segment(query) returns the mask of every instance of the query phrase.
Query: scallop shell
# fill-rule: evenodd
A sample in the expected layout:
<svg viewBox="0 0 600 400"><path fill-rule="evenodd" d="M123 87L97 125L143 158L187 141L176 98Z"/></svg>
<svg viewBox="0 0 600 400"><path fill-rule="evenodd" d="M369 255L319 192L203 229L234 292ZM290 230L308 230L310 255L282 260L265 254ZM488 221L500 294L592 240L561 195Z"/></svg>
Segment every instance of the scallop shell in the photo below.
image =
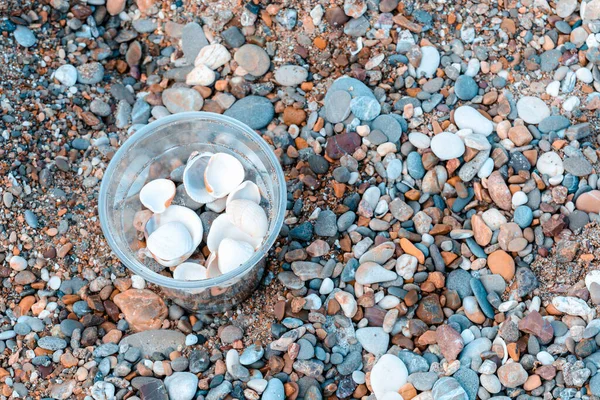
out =
<svg viewBox="0 0 600 400"><path fill-rule="evenodd" d="M216 198L220 198L227 195L243 182L245 175L244 167L238 159L231 155L226 153L215 153L210 159L204 173L204 183L209 194Z"/></svg>
<svg viewBox="0 0 600 400"><path fill-rule="evenodd" d="M210 159L212 158L213 154L208 152L199 153L194 152L189 158L183 173L183 183L188 196L193 200L199 203L205 204L215 200L216 196L211 195L207 190L204 178L206 169Z"/></svg>
<svg viewBox="0 0 600 400"><path fill-rule="evenodd" d="M201 242L203 235L203 225L198 215L193 211L185 207L176 205L171 205L162 214L154 214L147 222L145 228L145 233L148 241L151 235L158 229L164 225L175 222L184 225L191 237L192 245L184 255L177 259L166 259L154 253L151 248L148 249L156 260L162 265L169 267L175 266L181 263L191 256ZM172 239L168 241L173 242Z"/></svg>
<svg viewBox="0 0 600 400"><path fill-rule="evenodd" d="M254 248L248 243L228 238L224 238L219 245L217 255L218 253L218 266L221 273L225 274L237 268L249 260L254 253Z"/></svg>
<svg viewBox="0 0 600 400"><path fill-rule="evenodd" d="M147 240L147 248L160 264L161 261L169 262L172 260L180 260L189 257L188 252L194 248L191 234L183 223L179 222L171 222L162 225L152 232Z"/></svg>
<svg viewBox="0 0 600 400"><path fill-rule="evenodd" d="M199 264L191 262L184 262L176 267L173 273L173 278L177 280L191 281L207 279L207 269L203 266Z"/></svg>
<svg viewBox="0 0 600 400"><path fill-rule="evenodd" d="M140 202L148 209L155 213L161 213L165 211L167 207L169 207L176 193L176 188L174 183L168 179L155 179L144 185L139 194Z"/></svg>
<svg viewBox="0 0 600 400"><path fill-rule="evenodd" d="M256 238L262 238L268 233L268 221L265 210L261 206L250 200L240 199L242 200L233 200L227 205L226 214L230 216L234 225L249 235Z"/></svg>
<svg viewBox="0 0 600 400"><path fill-rule="evenodd" d="M262 242L262 238L254 238L241 230L233 224L229 214L221 214L213 221L208 232L206 243L211 252L216 252L222 240L228 238L249 243L256 249L259 247Z"/></svg>
<svg viewBox="0 0 600 400"><path fill-rule="evenodd" d="M243 199L252 201L256 203L256 204L260 204L261 196L259 188L254 182L250 181L244 181L229 194L227 198L227 204L234 200L238 200Z"/></svg>

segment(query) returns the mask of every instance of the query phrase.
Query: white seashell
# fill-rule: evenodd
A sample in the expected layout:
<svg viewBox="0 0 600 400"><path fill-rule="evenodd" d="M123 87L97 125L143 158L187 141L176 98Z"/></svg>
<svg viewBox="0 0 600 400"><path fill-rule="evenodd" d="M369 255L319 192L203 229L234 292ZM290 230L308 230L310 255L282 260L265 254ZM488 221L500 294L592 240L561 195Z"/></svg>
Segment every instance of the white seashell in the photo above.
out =
<svg viewBox="0 0 600 400"><path fill-rule="evenodd" d="M220 198L227 195L243 182L245 174L244 167L238 159L231 155L226 153L215 153L210 159L204 173L204 183L209 194L216 198Z"/></svg>
<svg viewBox="0 0 600 400"><path fill-rule="evenodd" d="M213 154L206 152L204 153L193 153L188 160L188 161L183 173L183 183L187 193L191 199L199 203L205 204L214 201L215 197L208 193L205 185L204 176L208 163Z"/></svg>
<svg viewBox="0 0 600 400"><path fill-rule="evenodd" d="M170 179L155 179L144 185L139 194L140 202L148 209L155 213L161 213L165 211L167 207L169 207L172 201L175 196L176 190L175 184Z"/></svg>
<svg viewBox="0 0 600 400"><path fill-rule="evenodd" d="M241 241L234 240L229 238L225 238L220 242L218 249L218 266L221 273L225 274L235 269L243 264L251 258L254 253L254 248L248 243Z"/></svg>
<svg viewBox="0 0 600 400"><path fill-rule="evenodd" d="M173 273L173 278L177 280L181 280L190 281L207 279L207 269L203 266L199 264L191 262L184 262L176 267Z"/></svg>
<svg viewBox="0 0 600 400"><path fill-rule="evenodd" d="M254 202L253 201L241 199L242 200L233 200L227 205L226 214L231 216L232 223L246 233L256 238L262 238L268 233L268 220L264 209Z"/></svg>
<svg viewBox="0 0 600 400"><path fill-rule="evenodd" d="M227 198L227 204L234 200L238 200L243 199L252 201L256 203L256 204L260 204L261 196L260 191L258 187L254 182L250 181L244 181L229 194Z"/></svg>
<svg viewBox="0 0 600 400"><path fill-rule="evenodd" d="M175 260L164 259L156 254L150 249L156 261L162 265L170 267L175 266L181 263L191 256L202 240L203 234L203 228L202 223L198 215L193 211L185 207L176 205L171 205L162 214L155 214L147 221L145 228L145 232L147 239L158 229L164 225L174 222L180 223L184 225L191 237L192 241L192 245L184 256L179 259Z"/></svg>
<svg viewBox="0 0 600 400"><path fill-rule="evenodd" d="M206 204L207 209L216 213L221 213L225 210L227 198L223 197Z"/></svg>
<svg viewBox="0 0 600 400"><path fill-rule="evenodd" d="M217 253L215 252L210 254L206 262L207 276L209 278L214 278L219 276L222 275L220 269L219 271Z"/></svg>
<svg viewBox="0 0 600 400"><path fill-rule="evenodd" d="M221 214L213 221L208 233L206 242L207 246L211 252L216 252L221 242L224 238L228 238L249 243L256 249L259 247L262 242L262 238L255 238L244 232L234 225L229 215L227 214Z"/></svg>
<svg viewBox="0 0 600 400"><path fill-rule="evenodd" d="M183 223L177 222L170 222L159 227L147 238L147 248L157 260L159 262L164 261L169 262L173 260L181 260L193 247L193 242L191 234Z"/></svg>

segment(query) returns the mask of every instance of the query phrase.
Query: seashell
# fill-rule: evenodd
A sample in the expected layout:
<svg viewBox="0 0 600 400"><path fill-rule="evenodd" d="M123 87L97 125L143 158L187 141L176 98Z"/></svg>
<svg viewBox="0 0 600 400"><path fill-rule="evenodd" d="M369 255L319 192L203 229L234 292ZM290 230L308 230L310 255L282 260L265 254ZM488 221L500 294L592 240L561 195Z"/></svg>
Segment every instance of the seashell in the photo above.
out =
<svg viewBox="0 0 600 400"><path fill-rule="evenodd" d="M262 238L268 233L268 220L264 209L256 203L250 200L240 199L242 200L233 200L227 205L226 214L231 216L231 220L234 225L249 235L256 238Z"/></svg>
<svg viewBox="0 0 600 400"><path fill-rule="evenodd" d="M261 196L259 188L254 182L250 181L244 181L229 194L227 198L227 204L234 200L238 200L243 199L252 201L256 203L256 204L260 204Z"/></svg>
<svg viewBox="0 0 600 400"><path fill-rule="evenodd" d="M243 182L245 175L244 167L238 159L231 155L226 153L215 153L210 159L204 173L204 183L209 194L216 198L220 198L227 195Z"/></svg>
<svg viewBox="0 0 600 400"><path fill-rule="evenodd" d="M219 276L222 275L221 271L219 270L217 253L215 251L214 253L210 253L210 254L206 262L207 276L209 278L214 278Z"/></svg>
<svg viewBox="0 0 600 400"><path fill-rule="evenodd" d="M151 233L147 240L147 248L159 263L163 261L169 262L189 257L188 251L194 248L191 234L183 223L179 222L171 222L162 225Z"/></svg>
<svg viewBox="0 0 600 400"><path fill-rule="evenodd" d="M191 281L207 279L207 269L203 266L199 264L192 262L184 262L176 267L173 273L173 278L177 280Z"/></svg>
<svg viewBox="0 0 600 400"><path fill-rule="evenodd" d="M208 164L213 154L208 152L201 153L193 152L189 159L183 173L183 183L188 196L198 203L206 204L215 200L216 196L211 195L207 190L204 179L205 172Z"/></svg>
<svg viewBox="0 0 600 400"><path fill-rule="evenodd" d="M222 274L225 274L239 267L251 258L254 253L254 248L248 243L228 238L224 238L219 245L217 255L218 253L218 267Z"/></svg>
<svg viewBox="0 0 600 400"><path fill-rule="evenodd" d="M193 211L185 207L176 205L171 205L162 214L155 214L146 222L145 232L147 239L147 245L148 249L156 260L162 265L169 267L175 266L181 263L191 256L202 241L203 233L203 225L198 215ZM154 232L164 225L170 224L174 222L184 225L191 237L192 243L186 254L178 259L165 259L155 253L149 245L148 241ZM168 243L173 243L173 238L168 238Z"/></svg>
<svg viewBox="0 0 600 400"><path fill-rule="evenodd" d="M167 207L169 207L172 201L175 196L176 190L175 184L170 179L155 179L144 185L139 194L140 202L148 209L155 213L161 213L165 211Z"/></svg>
<svg viewBox="0 0 600 400"><path fill-rule="evenodd" d="M221 213L225 210L226 206L226 197L223 197L206 204L207 209L216 213Z"/></svg>
<svg viewBox="0 0 600 400"><path fill-rule="evenodd" d="M249 243L256 249L259 247L262 242L262 237L258 238L255 238L244 232L234 225L229 215L227 214L221 214L211 224L206 241L207 246L211 252L216 252L222 240L228 238Z"/></svg>

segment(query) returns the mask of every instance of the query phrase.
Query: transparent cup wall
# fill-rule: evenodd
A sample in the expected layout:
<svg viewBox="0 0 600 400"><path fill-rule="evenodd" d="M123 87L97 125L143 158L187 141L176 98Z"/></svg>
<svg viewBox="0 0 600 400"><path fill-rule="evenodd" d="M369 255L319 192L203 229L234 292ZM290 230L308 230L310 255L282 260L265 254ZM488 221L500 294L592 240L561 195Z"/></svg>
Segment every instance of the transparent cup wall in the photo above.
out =
<svg viewBox="0 0 600 400"><path fill-rule="evenodd" d="M220 312L232 307L247 297L259 283L266 263L265 258L276 238L282 225L286 194L285 181L278 162L270 148L254 131L234 120L217 114L205 113L183 113L161 119L143 128L128 139L114 157L103 179L99 202L100 219L105 236L112 249L129 269L157 286L176 303L190 310L202 312ZM134 214L143 208L139 200L139 192L146 182L159 178L168 178L171 171L184 163L193 151L225 152L236 156L244 165L247 180L251 180L259 186L262 196L261 205L265 208L269 221L269 230L262 245L248 262L232 272L217 278L201 281L178 281L153 272L148 267L154 260L137 257L140 246L133 223Z"/></svg>

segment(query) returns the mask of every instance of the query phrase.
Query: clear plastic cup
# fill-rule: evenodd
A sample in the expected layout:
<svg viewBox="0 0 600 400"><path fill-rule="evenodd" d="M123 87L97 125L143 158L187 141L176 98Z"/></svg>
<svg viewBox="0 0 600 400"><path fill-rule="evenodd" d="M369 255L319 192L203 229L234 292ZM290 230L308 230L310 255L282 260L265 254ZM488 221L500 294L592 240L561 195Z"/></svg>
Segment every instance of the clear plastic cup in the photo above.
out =
<svg viewBox="0 0 600 400"><path fill-rule="evenodd" d="M286 205L286 183L280 164L269 145L254 131L244 124L232 118L217 114L204 112L187 112L162 118L147 125L132 135L116 153L105 172L101 185L98 208L102 229L109 245L126 267L149 282L157 286L177 304L189 310L206 313L221 312L231 308L245 299L259 285L266 263L266 258L280 231L283 222ZM154 272L146 266L152 261L138 257L140 243L133 222L135 213L142 209L138 194L145 183L158 178L168 178L170 173L178 166L183 165L193 151L226 152L238 158L245 167L246 178L259 186L269 221L269 229L262 245L248 261L233 271L215 278L196 281L180 281Z"/></svg>

